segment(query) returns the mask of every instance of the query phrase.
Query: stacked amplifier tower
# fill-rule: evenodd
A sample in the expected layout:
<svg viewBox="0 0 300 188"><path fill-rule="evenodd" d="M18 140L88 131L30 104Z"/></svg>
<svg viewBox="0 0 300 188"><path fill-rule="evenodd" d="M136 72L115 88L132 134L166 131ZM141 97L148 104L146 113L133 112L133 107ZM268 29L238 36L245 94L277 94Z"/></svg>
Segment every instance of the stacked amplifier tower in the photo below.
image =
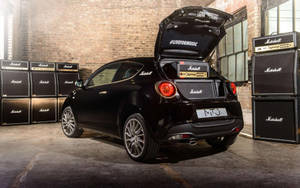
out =
<svg viewBox="0 0 300 188"><path fill-rule="evenodd" d="M79 79L78 68L78 64L64 63L29 62L23 61L13 61L1 60L1 124L6 125L27 124L34 123L55 122L59 119L62 105L65 99L75 88L75 81Z"/></svg>
<svg viewBox="0 0 300 188"><path fill-rule="evenodd" d="M62 110L62 106L67 96L74 90L75 82L75 81L79 79L79 75L78 71L79 69L78 64L62 63L57 63L56 66L57 73L58 91L58 113L59 121L62 113L61 108Z"/></svg>
<svg viewBox="0 0 300 188"><path fill-rule="evenodd" d="M32 96L31 103L31 117L32 123L53 122L57 122L57 88L55 70L55 63L33 62L30 63L31 75L31 92Z"/></svg>
<svg viewBox="0 0 300 188"><path fill-rule="evenodd" d="M254 54L252 58L253 63L252 82L253 127L253 135L255 139L287 142L296 143L300 143L300 127L299 123L300 111L300 78L299 55L300 35L296 32L288 33L257 38L253 39Z"/></svg>
<svg viewBox="0 0 300 188"><path fill-rule="evenodd" d="M1 97L2 95L1 104L1 119L2 125L28 124L30 123L30 78L28 70L29 70L29 63L25 61L7 61L3 60L1 63Z"/></svg>

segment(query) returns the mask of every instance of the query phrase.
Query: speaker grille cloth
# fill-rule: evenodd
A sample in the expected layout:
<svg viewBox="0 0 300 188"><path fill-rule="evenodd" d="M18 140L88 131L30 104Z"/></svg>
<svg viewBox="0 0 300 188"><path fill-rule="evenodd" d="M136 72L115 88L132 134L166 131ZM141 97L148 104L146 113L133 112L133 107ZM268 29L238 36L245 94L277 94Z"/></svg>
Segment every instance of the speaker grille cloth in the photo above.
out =
<svg viewBox="0 0 300 188"><path fill-rule="evenodd" d="M295 56L294 52L283 54L274 54L259 56L255 56L254 85L254 90L255 94L284 93L294 93L294 76Z"/></svg>

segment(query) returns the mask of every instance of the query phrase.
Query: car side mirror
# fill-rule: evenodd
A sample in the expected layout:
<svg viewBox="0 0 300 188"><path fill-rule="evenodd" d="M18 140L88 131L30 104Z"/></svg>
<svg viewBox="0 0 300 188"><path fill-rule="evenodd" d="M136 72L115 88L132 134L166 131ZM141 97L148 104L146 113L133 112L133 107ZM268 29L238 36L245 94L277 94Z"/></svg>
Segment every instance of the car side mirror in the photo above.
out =
<svg viewBox="0 0 300 188"><path fill-rule="evenodd" d="M84 87L83 80L79 79L81 80L77 80L75 83L75 86L79 88L83 88Z"/></svg>

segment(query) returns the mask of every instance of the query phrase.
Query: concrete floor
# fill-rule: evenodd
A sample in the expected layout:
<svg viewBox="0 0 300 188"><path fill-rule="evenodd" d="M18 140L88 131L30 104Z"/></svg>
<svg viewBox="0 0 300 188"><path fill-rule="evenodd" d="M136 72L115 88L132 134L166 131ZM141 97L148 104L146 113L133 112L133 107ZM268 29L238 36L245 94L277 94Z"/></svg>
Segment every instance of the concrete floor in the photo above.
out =
<svg viewBox="0 0 300 188"><path fill-rule="evenodd" d="M163 147L157 159L151 164L138 163L129 159L120 141L97 133L87 132L80 139L69 139L62 134L59 124L43 124L39 125L4 127L0 127L0 188L11 187L11 188L26 187L141 187L218 187L300 187L300 145L287 144L258 141L243 137L239 137L236 143L228 150L224 152L214 150L204 143L194 146L183 144Z"/></svg>

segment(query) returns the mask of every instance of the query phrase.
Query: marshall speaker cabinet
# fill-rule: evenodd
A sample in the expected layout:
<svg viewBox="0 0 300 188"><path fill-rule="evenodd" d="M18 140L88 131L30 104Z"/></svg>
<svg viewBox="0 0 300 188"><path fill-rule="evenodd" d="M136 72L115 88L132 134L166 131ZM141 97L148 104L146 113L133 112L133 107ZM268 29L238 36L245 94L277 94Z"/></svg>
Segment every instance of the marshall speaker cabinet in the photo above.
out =
<svg viewBox="0 0 300 188"><path fill-rule="evenodd" d="M28 72L14 71L2 71L1 74L1 87L2 97L29 97L30 95L29 75L29 73Z"/></svg>
<svg viewBox="0 0 300 188"><path fill-rule="evenodd" d="M77 73L64 73L60 72L62 73L57 73L58 85L58 96L68 96L75 88L75 83L79 78L79 74Z"/></svg>
<svg viewBox="0 0 300 188"><path fill-rule="evenodd" d="M299 55L297 50L290 50L271 52L266 53L256 54L252 57L253 65L253 82L252 80L253 86L253 95L296 95L300 94L299 91Z"/></svg>
<svg viewBox="0 0 300 188"><path fill-rule="evenodd" d="M299 131L300 133L299 124L299 98L286 98L288 97L282 98L261 97L259 98L253 98L253 121L254 125L253 130L253 135L255 139L259 139L268 140L288 142L295 143L299 143Z"/></svg>
<svg viewBox="0 0 300 188"><path fill-rule="evenodd" d="M32 98L31 105L31 113L32 123L51 122L56 122L57 120L57 98Z"/></svg>
<svg viewBox="0 0 300 188"><path fill-rule="evenodd" d="M2 114L1 112L2 125L8 125L25 124L29 124L30 122L30 99L28 98L19 98L15 99L7 98L3 98L2 101L1 110Z"/></svg>
<svg viewBox="0 0 300 188"><path fill-rule="evenodd" d="M57 63L56 66L57 73L58 87L58 96L68 96L75 88L75 81L79 79L78 68L78 64L64 63Z"/></svg>
<svg viewBox="0 0 300 188"><path fill-rule="evenodd" d="M53 63L33 62L31 62L31 89L32 97L55 97L57 94L56 80L56 76L54 72L55 68L55 64Z"/></svg>

